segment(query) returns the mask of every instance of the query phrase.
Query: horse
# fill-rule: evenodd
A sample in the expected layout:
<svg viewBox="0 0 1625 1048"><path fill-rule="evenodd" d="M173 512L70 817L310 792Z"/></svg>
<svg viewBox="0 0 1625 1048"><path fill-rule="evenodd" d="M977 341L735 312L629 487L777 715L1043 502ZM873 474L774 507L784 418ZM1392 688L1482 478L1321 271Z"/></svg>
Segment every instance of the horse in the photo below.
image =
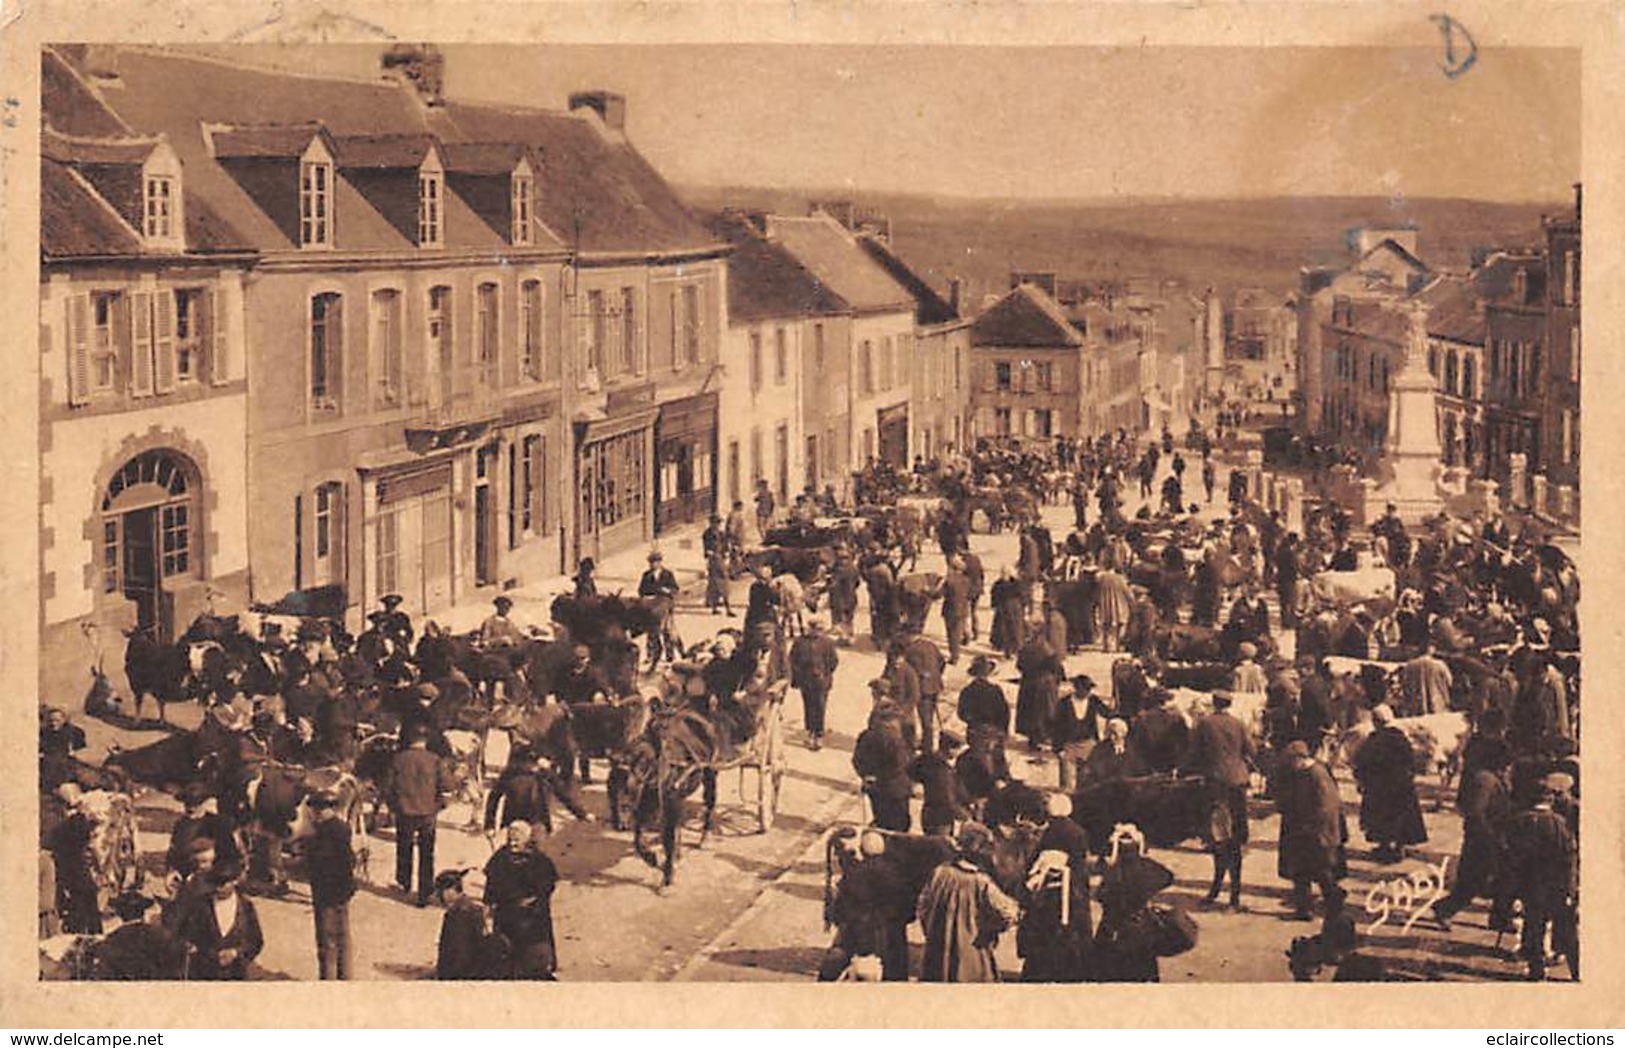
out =
<svg viewBox="0 0 1625 1048"><path fill-rule="evenodd" d="M681 824L687 798L713 777L723 746L716 727L706 716L686 706L657 715L629 753L628 793L631 799L634 852L647 864L662 871L661 893L666 893L673 885L681 844ZM702 848L712 824L715 804L714 791L708 790L700 844ZM657 856L643 838L651 823L659 825L663 857Z"/></svg>

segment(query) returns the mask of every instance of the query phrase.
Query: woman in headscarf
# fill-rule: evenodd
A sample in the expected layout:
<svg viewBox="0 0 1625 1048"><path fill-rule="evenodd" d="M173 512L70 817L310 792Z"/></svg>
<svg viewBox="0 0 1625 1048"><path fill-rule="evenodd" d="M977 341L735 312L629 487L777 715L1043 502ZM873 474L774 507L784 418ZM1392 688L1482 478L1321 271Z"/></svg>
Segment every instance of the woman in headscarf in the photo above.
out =
<svg viewBox="0 0 1625 1048"><path fill-rule="evenodd" d="M1096 939L1095 975L1098 982L1159 982L1160 973L1149 907L1156 895L1173 883L1174 875L1166 866L1144 854L1145 847L1143 835L1133 824L1120 824L1113 831L1109 856L1095 897L1101 906L1101 917Z"/></svg>
<svg viewBox="0 0 1625 1048"><path fill-rule="evenodd" d="M1402 860L1405 846L1424 843L1428 838L1414 784L1414 756L1410 742L1403 731L1393 724L1393 710L1384 702L1372 709L1373 732L1360 745L1354 756L1354 772L1362 797L1360 823L1362 832L1375 846L1374 858L1379 862L1392 863Z"/></svg>

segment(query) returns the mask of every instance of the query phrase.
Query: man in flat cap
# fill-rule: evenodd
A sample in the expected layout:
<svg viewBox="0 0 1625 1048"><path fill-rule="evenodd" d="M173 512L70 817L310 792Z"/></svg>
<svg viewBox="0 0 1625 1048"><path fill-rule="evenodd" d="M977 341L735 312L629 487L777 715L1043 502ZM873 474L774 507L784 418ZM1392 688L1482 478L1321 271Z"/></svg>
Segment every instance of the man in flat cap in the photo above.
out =
<svg viewBox="0 0 1625 1048"><path fill-rule="evenodd" d="M1347 893L1338 885L1346 863L1344 851L1345 832L1338 789L1328 768L1312 756L1307 744L1300 740L1287 745L1284 764L1274 791L1275 804L1282 817L1278 853L1278 875L1292 883L1292 918L1299 920L1312 920L1310 893L1311 885L1320 887L1328 920L1340 912Z"/></svg>
<svg viewBox="0 0 1625 1048"><path fill-rule="evenodd" d="M393 757L389 801L396 818L396 882L402 892L410 895L413 884L413 856L418 858L417 904L420 908L426 905L431 892L434 873L434 853L437 815L443 806L447 784L438 757L429 751L427 731L419 726L413 726L406 737L407 747Z"/></svg>

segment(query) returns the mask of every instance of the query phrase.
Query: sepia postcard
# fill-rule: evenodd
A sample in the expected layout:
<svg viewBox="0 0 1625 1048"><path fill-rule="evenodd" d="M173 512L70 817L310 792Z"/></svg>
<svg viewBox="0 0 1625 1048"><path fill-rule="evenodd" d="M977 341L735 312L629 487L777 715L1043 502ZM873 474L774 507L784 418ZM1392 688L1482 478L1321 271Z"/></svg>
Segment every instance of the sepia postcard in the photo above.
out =
<svg viewBox="0 0 1625 1048"><path fill-rule="evenodd" d="M1622 158L1619 4L1014 3L105 3L0 7L0 132L7 305L4 484L14 506L0 567L5 683L0 1014L19 1026L118 1026L1617 1026L1621 876L1615 517ZM177 982L239 983L201 997Z"/></svg>

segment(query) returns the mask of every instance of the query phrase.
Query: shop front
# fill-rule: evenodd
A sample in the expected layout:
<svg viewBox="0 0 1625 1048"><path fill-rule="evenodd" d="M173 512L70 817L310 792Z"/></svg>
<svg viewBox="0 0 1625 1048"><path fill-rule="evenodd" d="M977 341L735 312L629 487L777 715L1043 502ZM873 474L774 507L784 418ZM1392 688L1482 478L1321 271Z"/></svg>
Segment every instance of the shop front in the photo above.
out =
<svg viewBox="0 0 1625 1048"><path fill-rule="evenodd" d="M613 413L606 418L577 422L575 558L600 558L647 541L653 534L653 466L655 453L654 432L660 409L645 405Z"/></svg>
<svg viewBox="0 0 1625 1048"><path fill-rule="evenodd" d="M716 476L715 455L717 429L718 397L717 393L706 393L667 403L660 407L655 432L655 443L658 454L658 471L655 477L657 507L655 525L657 534L679 525L705 519L715 505Z"/></svg>

